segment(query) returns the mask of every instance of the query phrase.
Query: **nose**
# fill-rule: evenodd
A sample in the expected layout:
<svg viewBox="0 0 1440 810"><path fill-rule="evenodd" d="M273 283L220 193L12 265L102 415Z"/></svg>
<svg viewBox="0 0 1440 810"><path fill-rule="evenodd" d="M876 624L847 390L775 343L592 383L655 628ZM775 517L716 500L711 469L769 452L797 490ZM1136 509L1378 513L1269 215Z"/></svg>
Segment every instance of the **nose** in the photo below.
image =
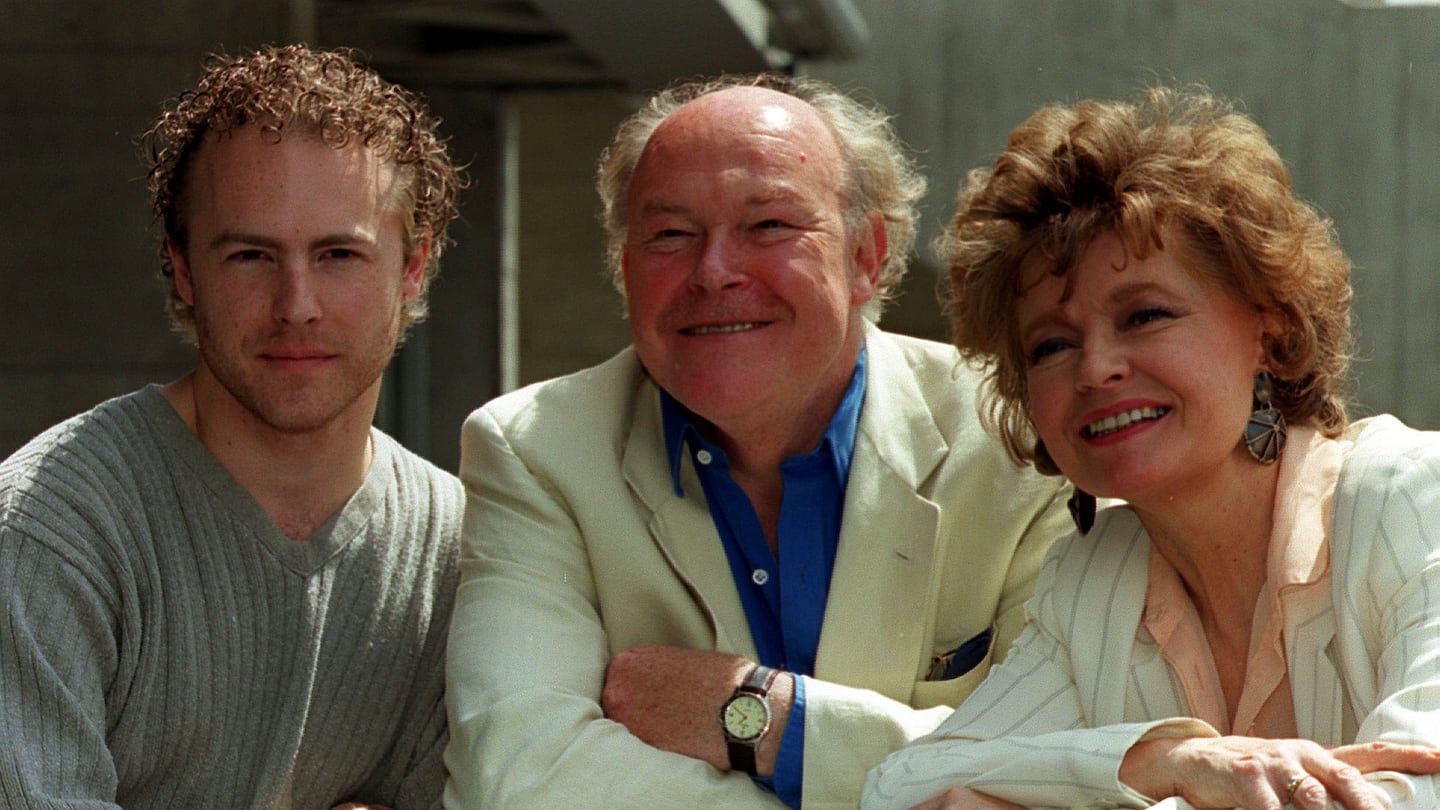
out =
<svg viewBox="0 0 1440 810"><path fill-rule="evenodd" d="M709 292L737 286L743 284L746 278L745 274L739 269L743 247L737 244L734 238L722 232L713 231L706 235L700 254L691 274L691 285L697 289Z"/></svg>
<svg viewBox="0 0 1440 810"><path fill-rule="evenodd" d="M1120 345L1115 341L1103 338L1092 338L1085 341L1081 347L1076 382L1077 390L1083 393L1103 388L1126 379L1131 373L1127 358Z"/></svg>
<svg viewBox="0 0 1440 810"><path fill-rule="evenodd" d="M300 262L284 262L278 270L277 285L273 295L272 308L272 315L276 320L291 324L304 324L319 319L322 310L317 290L309 268Z"/></svg>

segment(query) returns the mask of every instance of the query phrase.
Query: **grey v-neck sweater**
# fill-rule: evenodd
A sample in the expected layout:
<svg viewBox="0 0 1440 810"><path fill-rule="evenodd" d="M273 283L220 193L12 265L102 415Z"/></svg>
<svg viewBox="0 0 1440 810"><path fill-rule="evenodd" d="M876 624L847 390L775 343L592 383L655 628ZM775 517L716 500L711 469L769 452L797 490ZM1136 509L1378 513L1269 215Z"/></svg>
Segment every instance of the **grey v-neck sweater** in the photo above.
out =
<svg viewBox="0 0 1440 810"><path fill-rule="evenodd" d="M456 547L464 496L457 481L374 430L375 458L363 485L337 515L305 542L291 542L188 429L154 385L56 425L0 465L0 806L18 808L59 806L320 808L351 799L404 807L438 807L444 779L443 649L456 579Z"/></svg>

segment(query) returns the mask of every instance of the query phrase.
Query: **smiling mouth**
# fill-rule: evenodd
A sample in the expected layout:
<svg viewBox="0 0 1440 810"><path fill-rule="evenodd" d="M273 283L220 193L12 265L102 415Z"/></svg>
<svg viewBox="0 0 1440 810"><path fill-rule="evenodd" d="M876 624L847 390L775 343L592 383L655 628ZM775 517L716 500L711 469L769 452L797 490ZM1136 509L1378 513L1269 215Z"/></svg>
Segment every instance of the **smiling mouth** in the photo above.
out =
<svg viewBox="0 0 1440 810"><path fill-rule="evenodd" d="M707 325L684 328L680 330L683 335L700 335L733 333L757 329L767 325L763 322L744 322L740 323L713 325Z"/></svg>
<svg viewBox="0 0 1440 810"><path fill-rule="evenodd" d="M1089 439L1100 438L1117 432L1134 424L1156 420L1167 414L1171 409L1163 407L1136 408L1109 416L1086 425L1081 429L1082 437Z"/></svg>

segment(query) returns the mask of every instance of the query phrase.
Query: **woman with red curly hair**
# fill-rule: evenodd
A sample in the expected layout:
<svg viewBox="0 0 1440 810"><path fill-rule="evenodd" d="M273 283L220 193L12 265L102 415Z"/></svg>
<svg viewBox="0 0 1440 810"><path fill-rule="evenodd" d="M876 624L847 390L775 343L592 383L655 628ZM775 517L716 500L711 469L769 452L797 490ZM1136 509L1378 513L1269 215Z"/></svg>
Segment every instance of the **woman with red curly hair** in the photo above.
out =
<svg viewBox="0 0 1440 810"><path fill-rule="evenodd" d="M1155 88L1136 103L1087 102L1039 110L1016 130L992 169L972 171L943 247L951 272L948 308L955 341L966 357L988 367L989 422L1017 461L1069 478L1080 491L1072 505L1079 531L1052 548L1028 609L1029 624L1008 658L937 732L888 758L869 778L865 807L1084 807L1325 808L1440 808L1440 591L1440 434L1411 430L1389 415L1349 423L1342 395L1349 354L1349 264L1324 217L1293 196L1286 168L1256 123L1206 92ZM1097 514L1094 496L1119 500Z"/></svg>

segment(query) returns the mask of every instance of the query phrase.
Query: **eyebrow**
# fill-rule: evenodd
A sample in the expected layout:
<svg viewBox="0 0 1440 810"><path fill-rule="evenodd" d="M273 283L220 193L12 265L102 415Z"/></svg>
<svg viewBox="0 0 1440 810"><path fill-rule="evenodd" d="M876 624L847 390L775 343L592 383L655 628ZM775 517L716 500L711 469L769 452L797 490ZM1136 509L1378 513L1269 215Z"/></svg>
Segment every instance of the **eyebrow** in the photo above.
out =
<svg viewBox="0 0 1440 810"><path fill-rule="evenodd" d="M214 249L230 244L245 244L274 250L282 244L272 237L236 231L223 231L215 236L207 247ZM308 249L315 249L360 243L365 244L372 244L376 241L373 235L363 232L331 234L319 237L308 244Z"/></svg>
<svg viewBox="0 0 1440 810"><path fill-rule="evenodd" d="M1173 296L1175 293L1154 280L1147 279L1123 283L1111 290L1104 300L1105 306L1113 306L1124 303L1137 296L1150 292ZM1037 326L1049 323L1062 323L1064 318L1056 314L1056 309L1063 309L1065 304L1070 298L1060 301L1060 307L1052 307L1029 324L1027 328L1017 323L1017 331L1023 338Z"/></svg>

